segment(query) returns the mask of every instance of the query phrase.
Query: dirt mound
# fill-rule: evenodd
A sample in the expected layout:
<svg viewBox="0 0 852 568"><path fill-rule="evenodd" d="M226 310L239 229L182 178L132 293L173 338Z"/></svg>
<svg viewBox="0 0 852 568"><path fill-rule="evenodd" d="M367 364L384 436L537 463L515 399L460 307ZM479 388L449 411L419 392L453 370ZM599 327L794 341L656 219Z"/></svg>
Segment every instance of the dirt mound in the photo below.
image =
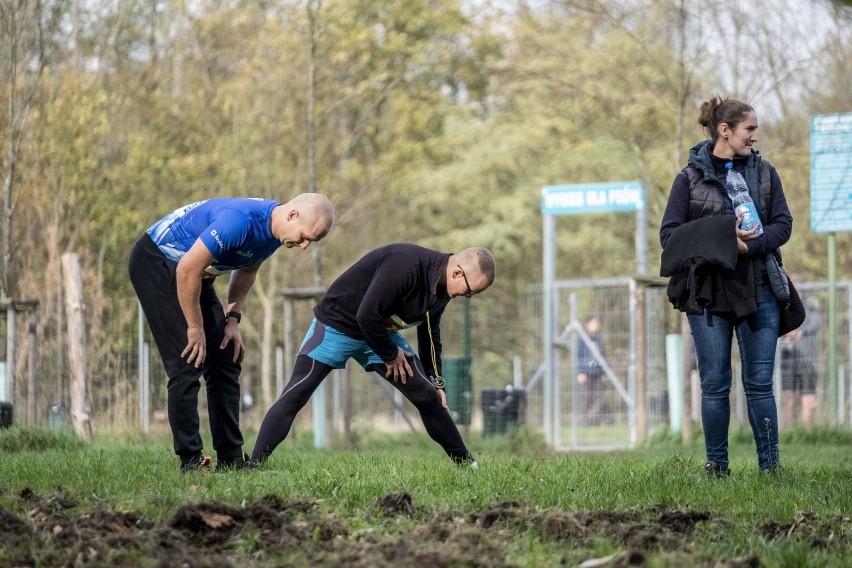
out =
<svg viewBox="0 0 852 568"><path fill-rule="evenodd" d="M402 492L403 493L391 493L377 500L374 506L374 510L382 513L388 516L403 515L411 517L415 512L412 502L412 498L410 494Z"/></svg>
<svg viewBox="0 0 852 568"><path fill-rule="evenodd" d="M13 513L0 506L0 539L3 539L15 536L24 535L28 535L32 533L32 529L28 523Z"/></svg>
<svg viewBox="0 0 852 568"><path fill-rule="evenodd" d="M604 511L590 512L586 511L570 512L554 510L543 513L540 524L542 534L547 538L559 541L567 541L578 547L591 537L605 538L622 544L632 551L677 550L683 547L684 537L690 535L698 523L712 519L710 513L687 510L663 509L648 511Z"/></svg>
<svg viewBox="0 0 852 568"><path fill-rule="evenodd" d="M19 497L35 508L30 512L30 516L37 517L44 517L61 513L66 510L76 508L77 504L73 499L68 496L67 491L63 487L57 486L52 494L45 496L39 496L31 488L25 488L19 493Z"/></svg>
<svg viewBox="0 0 852 568"><path fill-rule="evenodd" d="M793 539L807 544L813 548L823 548L831 544L846 547L852 546L852 517L844 516L835 516L825 519L818 518L815 514L808 512L800 512L792 523L779 523L772 521L759 526L761 533L769 539L778 540Z"/></svg>

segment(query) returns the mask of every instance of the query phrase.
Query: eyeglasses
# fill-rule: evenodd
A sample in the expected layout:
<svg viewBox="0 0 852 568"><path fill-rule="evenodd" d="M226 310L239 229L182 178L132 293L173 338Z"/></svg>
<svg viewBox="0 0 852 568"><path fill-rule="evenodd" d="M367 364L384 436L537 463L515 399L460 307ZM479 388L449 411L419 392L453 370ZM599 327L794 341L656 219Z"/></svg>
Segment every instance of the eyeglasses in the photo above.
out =
<svg viewBox="0 0 852 568"><path fill-rule="evenodd" d="M467 290L464 296L468 298L470 298L477 293L473 291L466 276L464 269L459 265L456 266L462 271L463 278L467 289Z"/></svg>

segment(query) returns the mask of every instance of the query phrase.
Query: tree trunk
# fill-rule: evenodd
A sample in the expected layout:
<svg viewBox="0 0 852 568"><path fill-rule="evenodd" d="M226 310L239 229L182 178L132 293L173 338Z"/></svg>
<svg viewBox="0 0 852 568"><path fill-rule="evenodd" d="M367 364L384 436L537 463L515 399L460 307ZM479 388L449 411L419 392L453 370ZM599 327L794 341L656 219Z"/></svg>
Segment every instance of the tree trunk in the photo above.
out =
<svg viewBox="0 0 852 568"><path fill-rule="evenodd" d="M322 3L321 0L312 0L308 2L307 9L309 21L309 42L307 117L308 174L309 192L317 193L316 134L315 108L316 104L317 38L320 26L318 20ZM322 273L321 250L319 244L315 243L312 248L311 253L313 264L313 286L318 287L322 286Z"/></svg>
<svg viewBox="0 0 852 568"><path fill-rule="evenodd" d="M82 277L79 255L72 253L63 253L62 258L63 275L65 282L69 363L71 374L70 386L71 396L71 415L73 427L78 435L89 444L92 440L92 435L89 411L87 379L86 342Z"/></svg>

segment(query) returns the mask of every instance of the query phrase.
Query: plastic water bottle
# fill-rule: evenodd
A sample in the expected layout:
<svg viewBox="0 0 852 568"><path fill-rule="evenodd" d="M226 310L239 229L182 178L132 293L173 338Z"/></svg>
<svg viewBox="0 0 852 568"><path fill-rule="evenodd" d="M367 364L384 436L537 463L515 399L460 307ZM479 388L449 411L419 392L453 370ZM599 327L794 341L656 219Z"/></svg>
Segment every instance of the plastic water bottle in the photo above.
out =
<svg viewBox="0 0 852 568"><path fill-rule="evenodd" d="M756 227L758 228L755 234L759 235L763 233L763 227L756 207L749 193L748 187L742 175L733 169L733 163L729 162L725 164L727 169L726 180L727 192L733 204L736 215L743 218L740 229L746 231L750 230Z"/></svg>

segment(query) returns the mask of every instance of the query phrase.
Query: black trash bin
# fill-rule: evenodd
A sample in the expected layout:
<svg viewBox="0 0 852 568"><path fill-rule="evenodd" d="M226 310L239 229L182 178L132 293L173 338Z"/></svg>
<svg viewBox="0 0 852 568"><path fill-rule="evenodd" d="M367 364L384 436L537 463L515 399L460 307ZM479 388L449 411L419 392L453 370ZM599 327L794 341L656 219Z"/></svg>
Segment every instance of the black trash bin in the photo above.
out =
<svg viewBox="0 0 852 568"><path fill-rule="evenodd" d="M6 401L0 401L0 428L7 428L12 426L13 422L13 403Z"/></svg>
<svg viewBox="0 0 852 568"><path fill-rule="evenodd" d="M505 389L489 389L481 391L481 405L484 423L483 432L484 436L503 435L507 434L510 428L515 428L519 424L525 399L525 391L509 387Z"/></svg>

